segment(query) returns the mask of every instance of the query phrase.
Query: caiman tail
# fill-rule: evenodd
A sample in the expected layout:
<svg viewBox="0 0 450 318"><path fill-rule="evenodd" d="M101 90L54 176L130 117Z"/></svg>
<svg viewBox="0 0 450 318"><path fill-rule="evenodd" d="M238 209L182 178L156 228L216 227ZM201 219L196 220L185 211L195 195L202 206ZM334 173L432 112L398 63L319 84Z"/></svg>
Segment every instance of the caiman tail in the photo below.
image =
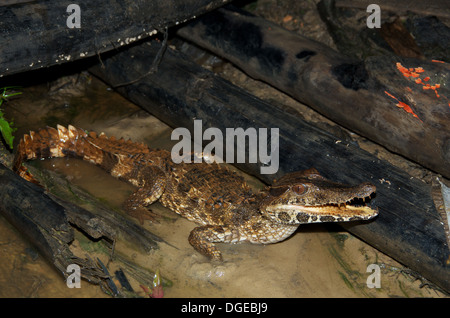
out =
<svg viewBox="0 0 450 318"><path fill-rule="evenodd" d="M98 135L94 132L88 132L70 125L66 128L57 124L57 129L50 127L35 132L31 131L29 135L25 134L19 143L12 169L23 178L33 183L40 184L23 164L27 160L62 157L68 157L82 159L93 163L102 168L113 176L136 185L139 189L124 203L124 208L127 213L136 218L142 223L146 220L154 220L155 215L145 207L160 197L164 188L164 179L165 175L159 166L164 167L167 160L170 156L170 152L157 150L153 152L154 161L150 160L150 149L144 143L135 143L130 140L118 139L114 137L108 137L103 133ZM145 166L152 164L158 166Z"/></svg>
<svg viewBox="0 0 450 318"><path fill-rule="evenodd" d="M83 159L107 169L111 165L107 162L116 160L112 158L114 154L105 151L97 144L102 143L114 144L118 141L113 138L108 138L103 134L98 136L93 132L89 134L83 130L74 127L70 125L66 128L58 124L56 129L51 126L36 132L31 131L29 135L25 134L19 143L13 166L13 170L23 178L34 183L39 183L22 163L28 160L61 157L70 157Z"/></svg>

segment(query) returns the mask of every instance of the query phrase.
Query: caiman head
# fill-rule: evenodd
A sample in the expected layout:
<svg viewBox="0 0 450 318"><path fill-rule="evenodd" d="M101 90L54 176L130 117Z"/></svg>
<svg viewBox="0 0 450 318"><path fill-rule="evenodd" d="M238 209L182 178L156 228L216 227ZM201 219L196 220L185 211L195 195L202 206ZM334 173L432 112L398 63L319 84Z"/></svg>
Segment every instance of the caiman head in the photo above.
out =
<svg viewBox="0 0 450 318"><path fill-rule="evenodd" d="M317 170L313 168L303 171L290 173L285 175L264 191L264 197L260 206L261 213L278 223L289 224L299 224L325 222L340 222L371 219L377 215L378 211L371 208L365 205L365 201L376 191L376 187L369 183L363 183L356 186L351 186L333 182L321 176Z"/></svg>

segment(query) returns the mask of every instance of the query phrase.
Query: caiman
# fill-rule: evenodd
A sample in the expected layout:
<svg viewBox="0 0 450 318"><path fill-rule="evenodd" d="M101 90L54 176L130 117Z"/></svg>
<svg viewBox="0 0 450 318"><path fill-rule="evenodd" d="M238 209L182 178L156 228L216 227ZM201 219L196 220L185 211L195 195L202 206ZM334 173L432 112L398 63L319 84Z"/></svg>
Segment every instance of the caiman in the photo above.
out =
<svg viewBox="0 0 450 318"><path fill-rule="evenodd" d="M57 129L48 127L24 136L20 141L14 161L14 170L23 177L31 181L35 180L24 166L23 161L40 158L67 157L81 158L102 167L113 176L131 183L138 188L124 204L124 210L142 222L147 219L151 220L155 216L146 207L158 200L164 206L184 217L199 224L189 234L189 242L196 250L214 260L222 260L221 253L214 243L220 242L233 243L244 241L266 244L280 242L294 233L300 224L320 222L340 222L371 219L379 213L363 202L375 192L376 187L368 182L353 186L333 182L321 176L317 170L313 168L304 171L288 173L272 184L259 192L254 192L242 177L222 164L212 163L173 163L170 151L153 149L143 144L112 137L108 138L105 134L88 133L72 126L65 127L58 125Z"/></svg>

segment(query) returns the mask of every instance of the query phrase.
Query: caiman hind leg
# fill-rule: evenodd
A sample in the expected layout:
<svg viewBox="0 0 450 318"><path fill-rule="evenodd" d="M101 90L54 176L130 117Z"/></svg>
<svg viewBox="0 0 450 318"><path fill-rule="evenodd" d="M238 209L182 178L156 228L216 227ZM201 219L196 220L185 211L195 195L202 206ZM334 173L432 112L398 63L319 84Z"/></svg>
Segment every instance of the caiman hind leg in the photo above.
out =
<svg viewBox="0 0 450 318"><path fill-rule="evenodd" d="M232 243L240 241L240 235L238 229L231 229L225 226L211 225L205 225L194 228L191 232L189 236L189 242L197 251L213 260L219 261L223 261L221 253L214 243Z"/></svg>
<svg viewBox="0 0 450 318"><path fill-rule="evenodd" d="M142 225L146 219L154 223L158 215L148 208L149 206L160 198L165 189L166 182L166 178L163 172L158 167L147 167L144 169L147 176L151 176L150 181L145 183L130 179L129 182L138 186L137 190L127 198L123 205L123 207L127 214L139 220Z"/></svg>

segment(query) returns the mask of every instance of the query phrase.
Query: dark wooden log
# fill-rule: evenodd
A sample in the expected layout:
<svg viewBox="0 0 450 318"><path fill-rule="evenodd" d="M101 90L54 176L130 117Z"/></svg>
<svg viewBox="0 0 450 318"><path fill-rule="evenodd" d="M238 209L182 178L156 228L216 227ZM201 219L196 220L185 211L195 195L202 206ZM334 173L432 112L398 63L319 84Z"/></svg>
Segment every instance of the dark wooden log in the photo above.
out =
<svg viewBox="0 0 450 318"><path fill-rule="evenodd" d="M373 12L371 8L367 14L368 3L364 1L352 2L359 8L347 8L338 5L345 1L323 0L318 3L317 8L322 20L327 26L328 31L338 50L346 55L360 58L377 55L390 55L394 54L400 56L418 58L424 60L448 60L450 29L445 22L448 17L450 10L442 10L444 3L430 2L419 5L415 1L413 5L415 10L409 11L412 3L405 4L403 0L397 1L392 1L377 2L380 8L380 28L368 28L366 19L360 19L362 11L369 17ZM429 8L433 8L433 12L440 10L441 15L437 16L429 13ZM368 21L373 21L373 15Z"/></svg>
<svg viewBox="0 0 450 318"><path fill-rule="evenodd" d="M173 127L187 127L193 134L193 119L202 119L203 129L216 126L224 133L226 128L280 128L279 148L280 158L280 166L277 175L260 174L261 163L257 164L244 163L236 165L245 171L252 174L269 183L275 178L287 172L315 167L327 178L340 182L355 184L365 181L372 181L377 187L377 195L374 203L379 209L379 216L372 222L348 225L347 229L390 256L417 271L446 290L450 291L450 283L448 279L450 271L446 262L449 256L449 250L446 243L445 233L430 195L430 190L427 185L388 163L362 150L354 143L350 141L340 140L332 135L309 124L292 114L259 99L188 60L186 56L168 48L156 73L150 74L137 81L149 66L149 63L161 47L157 42L143 44L117 54L103 57L104 68L100 66L93 68L92 72L113 86L119 83L135 82L118 88L119 92Z"/></svg>
<svg viewBox="0 0 450 318"><path fill-rule="evenodd" d="M82 278L97 284L101 283L109 277L91 260L79 257L72 253L69 246L74 239L74 232L73 227L80 229L92 239L107 239L112 245L116 239L123 238L147 252L152 249L158 248L158 242L163 242L163 240L131 221L97 204L95 206L96 212L95 214L79 206L48 193L41 187L26 181L0 163L0 213L26 237L39 251L44 258L57 269L63 276L67 277L67 265L72 264L80 265ZM77 197L85 202L91 202L87 195L75 187L71 187L70 191L75 191ZM59 182L59 178L53 178L53 182ZM54 183L53 188L58 187ZM63 185L67 192L67 186Z"/></svg>
<svg viewBox="0 0 450 318"><path fill-rule="evenodd" d="M411 12L423 15L432 15L446 18L450 18L450 6L448 2L444 0L432 1L426 2L419 0L381 0L376 2L380 7L382 11L387 10L395 13L399 15L406 15ZM375 3L370 0L335 0L336 7L349 8L357 8L364 10L371 4Z"/></svg>
<svg viewBox="0 0 450 318"><path fill-rule="evenodd" d="M271 22L228 6L210 13L195 20L178 30L179 35L229 60L254 78L262 80L290 95L343 126L380 144L385 147L449 178L450 174L450 91L448 87L450 75L450 68L447 64L393 56L370 57L362 61L348 58L326 46L288 31ZM428 85L441 84L437 94L431 89L423 89L425 82L415 83L416 77L407 78L397 68L397 62L408 69L421 67L426 71L419 76L424 79L429 76Z"/></svg>
<svg viewBox="0 0 450 318"><path fill-rule="evenodd" d="M35 1L6 6L0 6L0 77L8 75L64 63L91 56L137 41L165 28L180 23L225 4L228 1L216 0L186 0L177 2L161 0L143 0L95 1L81 0L79 1L37 0ZM80 7L80 27L69 28L66 21L77 22L70 17L74 10L67 7L73 3Z"/></svg>
<svg viewBox="0 0 450 318"><path fill-rule="evenodd" d="M0 213L26 237L27 237L49 263L53 264L65 277L69 274L66 271L69 264L78 264L82 266L81 271L81 275L90 281L97 283L103 278L103 272L96 270L96 266L88 261L81 259L73 255L69 248L69 244L73 241L74 237L73 230L69 223L65 209L60 205L54 202L49 196L44 193L43 189L33 184L22 179L4 166L0 164L0 185L1 189L0 196Z"/></svg>
<svg viewBox="0 0 450 318"><path fill-rule="evenodd" d="M129 219L106 207L101 202L72 184L69 190L65 179L51 172L47 172L51 177L51 188L59 195L49 194L52 200L64 207L70 223L75 225L81 229L93 239L97 239L104 237L110 239L122 239L134 245L138 249L144 252L148 252L158 248L158 243L163 242L167 244L163 239L145 229L134 221ZM88 210L74 203L72 202L82 202L87 206Z"/></svg>

